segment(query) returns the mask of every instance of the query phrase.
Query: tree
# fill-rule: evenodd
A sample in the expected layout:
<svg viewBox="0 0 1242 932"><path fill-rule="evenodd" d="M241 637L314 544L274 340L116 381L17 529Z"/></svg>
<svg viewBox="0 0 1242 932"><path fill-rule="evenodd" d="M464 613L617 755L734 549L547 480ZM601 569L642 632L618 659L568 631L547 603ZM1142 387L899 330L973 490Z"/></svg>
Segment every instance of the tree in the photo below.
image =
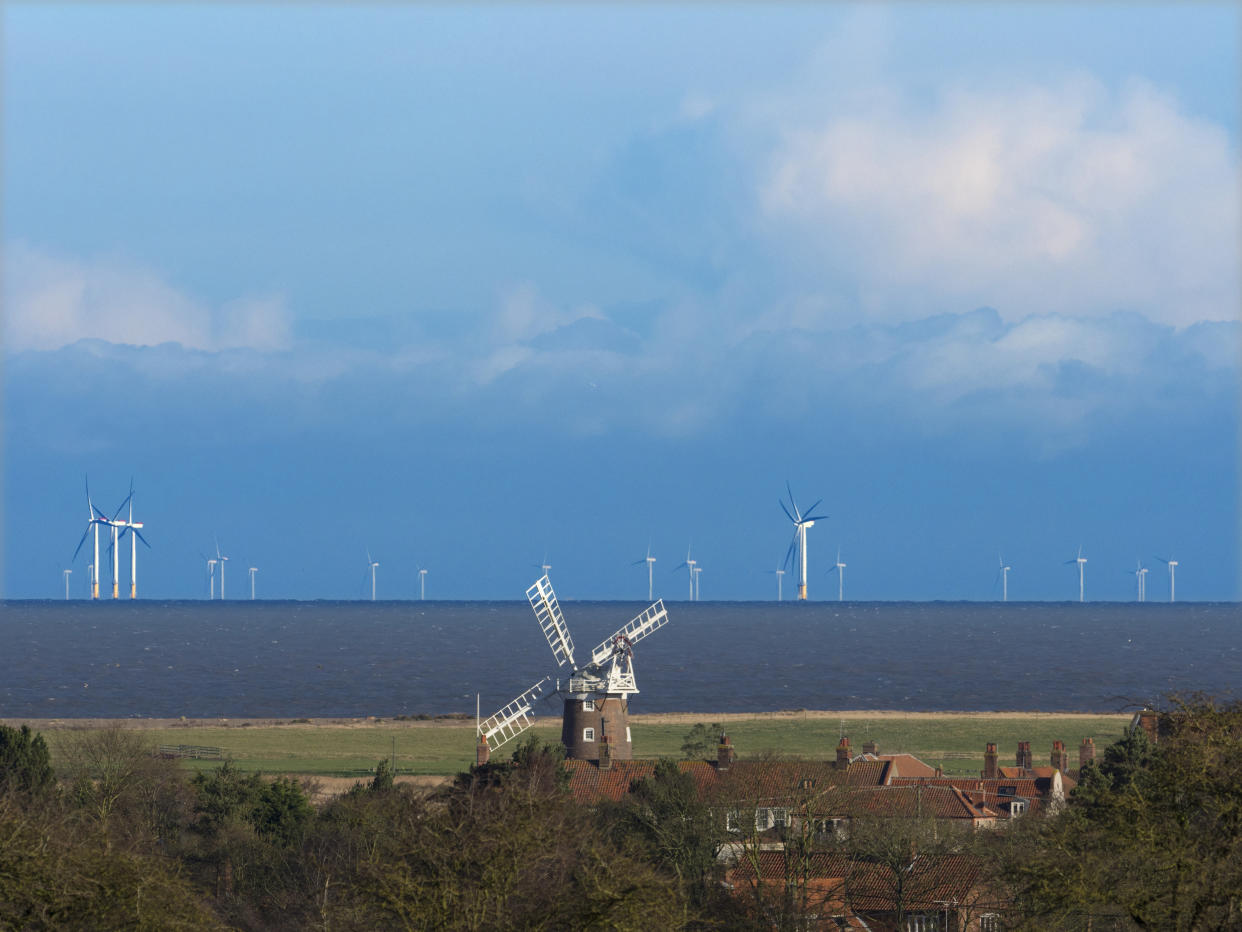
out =
<svg viewBox="0 0 1242 932"><path fill-rule="evenodd" d="M50 755L44 738L24 724L17 729L0 724L0 794L15 791L25 793L43 793L54 787L55 777L50 761Z"/></svg>
<svg viewBox="0 0 1242 932"><path fill-rule="evenodd" d="M707 760L712 758L723 730L722 726L717 723L707 724L697 722L684 737L681 749L682 758L688 760L694 760L698 759Z"/></svg>
<svg viewBox="0 0 1242 932"><path fill-rule="evenodd" d="M1083 768L1079 784L1059 814L1030 824L1007 840L1001 854L1001 872L1030 928L1070 928L1103 918L1127 928L1197 929L1242 927L1242 701L1222 702L1198 696L1172 699L1159 718L1159 740L1153 744L1139 728L1132 731L1107 749L1101 760Z"/></svg>

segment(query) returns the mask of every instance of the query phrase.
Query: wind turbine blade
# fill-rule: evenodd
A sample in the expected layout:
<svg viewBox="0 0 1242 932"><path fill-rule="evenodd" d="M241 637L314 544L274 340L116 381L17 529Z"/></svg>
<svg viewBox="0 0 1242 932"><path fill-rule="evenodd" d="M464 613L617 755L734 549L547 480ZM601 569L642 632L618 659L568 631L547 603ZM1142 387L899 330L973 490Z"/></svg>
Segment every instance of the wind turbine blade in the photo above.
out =
<svg viewBox="0 0 1242 932"><path fill-rule="evenodd" d="M635 565L639 565L643 564L647 562L647 558L642 558L630 564L631 566Z"/></svg>
<svg viewBox="0 0 1242 932"><path fill-rule="evenodd" d="M219 545L218 540L218 536L213 535L213 540L214 538L215 545L217 552L217 559L221 559L221 554Z"/></svg>
<svg viewBox="0 0 1242 932"><path fill-rule="evenodd" d="M782 569L788 568L789 566L797 544L798 537L796 533L791 541L791 542L782 565Z"/></svg>
<svg viewBox="0 0 1242 932"><path fill-rule="evenodd" d="M796 524L797 521L785 505L783 501L777 500L780 506L790 521Z"/></svg>
<svg viewBox="0 0 1242 932"><path fill-rule="evenodd" d="M92 522L87 524L87 528L74 552L73 558L70 561L75 560L83 545L86 541L90 533Z"/></svg>
<svg viewBox="0 0 1242 932"><path fill-rule="evenodd" d="M790 498L790 502L798 521L802 520L801 515L792 492L792 490L788 479L786 483L788 493Z"/></svg>
<svg viewBox="0 0 1242 932"><path fill-rule="evenodd" d="M815 508L822 504L823 498L817 500L814 504L807 509L805 514L808 516L808 520L810 514L814 512Z"/></svg>
<svg viewBox="0 0 1242 932"><path fill-rule="evenodd" d="M133 532L136 536L143 544L149 548L152 547L142 534L137 529L133 529Z"/></svg>
<svg viewBox="0 0 1242 932"><path fill-rule="evenodd" d="M807 523L813 521L826 520L830 517L826 515L816 515L809 513L803 514L802 523Z"/></svg>
<svg viewBox="0 0 1242 932"><path fill-rule="evenodd" d="M121 513L129 503L133 495L132 487L131 490L127 497L116 510L111 519L113 522L117 519Z"/></svg>

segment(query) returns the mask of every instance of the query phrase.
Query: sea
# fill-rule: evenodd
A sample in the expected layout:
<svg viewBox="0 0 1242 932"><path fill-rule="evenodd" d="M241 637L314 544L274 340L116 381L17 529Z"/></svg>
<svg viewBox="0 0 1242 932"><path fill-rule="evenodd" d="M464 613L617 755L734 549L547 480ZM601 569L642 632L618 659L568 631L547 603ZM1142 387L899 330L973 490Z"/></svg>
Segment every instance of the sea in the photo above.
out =
<svg viewBox="0 0 1242 932"><path fill-rule="evenodd" d="M1237 697L1242 681L1242 606L1237 603L669 602L669 623L635 646L634 668L640 692L631 699L631 712L729 713L810 710L1121 712L1177 692ZM0 603L0 718L332 718L413 716L494 711L543 678L546 700L568 679L569 666L558 667L527 602L138 601L10 601ZM580 664L592 649L646 607L642 603L565 601L561 605ZM551 703L536 714L560 714Z"/></svg>

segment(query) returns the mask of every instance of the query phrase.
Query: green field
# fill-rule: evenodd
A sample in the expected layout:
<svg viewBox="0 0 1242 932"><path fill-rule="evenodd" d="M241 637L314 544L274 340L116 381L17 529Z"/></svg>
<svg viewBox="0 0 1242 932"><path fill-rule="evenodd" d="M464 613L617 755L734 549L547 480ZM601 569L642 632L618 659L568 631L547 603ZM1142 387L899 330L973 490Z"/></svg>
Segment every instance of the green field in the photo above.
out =
<svg viewBox="0 0 1242 932"><path fill-rule="evenodd" d="M1079 742L1092 736L1099 751L1120 736L1130 717L1123 715L910 715L884 714L871 718L856 712L846 719L795 715L765 716L729 721L725 726L739 756L749 757L771 752L786 756L832 760L843 729L857 754L866 740L876 740L880 753L907 752L950 774L974 775L981 770L985 743L997 741L1001 765L1012 764L1018 740L1030 741L1036 764L1047 764L1053 740L1063 740L1076 767ZM326 776L353 776L372 771L380 758L395 755L399 773L449 775L466 769L474 760L474 723L368 722L346 724L322 723L309 724L143 727L140 732L153 746L190 744L221 747L225 757L244 770ZM635 753L639 758L680 757L680 748L695 719L675 722L634 722L633 731ZM63 754L65 743L81 731L66 722L50 728L30 722L45 734L55 761ZM531 731L545 741L559 741L560 720L545 719ZM185 766L197 769L219 766L217 761L187 761ZM505 745L495 756L506 757L511 749ZM697 719L710 724L711 716Z"/></svg>

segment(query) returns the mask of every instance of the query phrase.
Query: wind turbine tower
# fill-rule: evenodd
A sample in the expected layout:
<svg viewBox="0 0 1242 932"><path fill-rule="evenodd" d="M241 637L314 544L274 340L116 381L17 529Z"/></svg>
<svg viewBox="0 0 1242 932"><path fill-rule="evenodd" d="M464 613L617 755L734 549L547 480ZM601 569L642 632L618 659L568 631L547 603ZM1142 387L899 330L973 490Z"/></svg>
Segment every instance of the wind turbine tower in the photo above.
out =
<svg viewBox="0 0 1242 932"><path fill-rule="evenodd" d="M786 572L783 568L779 568L774 571L774 573L777 577L778 585L778 602L783 601L783 594L782 590L783 576Z"/></svg>
<svg viewBox="0 0 1242 932"><path fill-rule="evenodd" d="M700 589L699 578L703 570L701 566L696 565L693 570L694 592L694 600L697 601L700 599Z"/></svg>
<svg viewBox="0 0 1242 932"><path fill-rule="evenodd" d="M420 600L425 600L425 578L428 571L425 569L421 568L418 570L420 581Z"/></svg>
<svg viewBox="0 0 1242 932"><path fill-rule="evenodd" d="M838 601L843 601L843 581L844 571L846 564L841 561L841 553L839 547L835 565L829 571L830 575L834 571L838 573L839 590Z"/></svg>
<svg viewBox="0 0 1242 932"><path fill-rule="evenodd" d="M1179 565L1177 560L1158 558L1167 565L1169 570L1170 590L1170 603L1175 602L1175 569Z"/></svg>
<svg viewBox="0 0 1242 932"><path fill-rule="evenodd" d="M1003 562L1003 558L998 555L999 569L998 571L1002 581L1002 601L1007 603L1007 577L1011 567Z"/></svg>
<svg viewBox="0 0 1242 932"><path fill-rule="evenodd" d="M206 562L208 567L209 575L209 600L214 600L214 570L218 560L209 558Z"/></svg>
<svg viewBox="0 0 1242 932"><path fill-rule="evenodd" d="M222 554L218 542L216 538L217 559L219 563L221 579L221 592L220 599L225 600L225 563L230 558Z"/></svg>
<svg viewBox="0 0 1242 932"><path fill-rule="evenodd" d="M85 487L88 506L88 523L83 535L74 553L74 560L80 551L88 536L93 532L94 559L90 566L91 599L95 600L99 599L99 582L98 578L99 556L99 544L98 531L100 523L107 523L107 518L97 507L93 506L89 491L89 481L85 480Z"/></svg>
<svg viewBox="0 0 1242 932"><path fill-rule="evenodd" d="M256 567L250 567L248 571L250 576L251 590L251 601L255 600L255 578L258 568Z"/></svg>
<svg viewBox="0 0 1242 932"><path fill-rule="evenodd" d="M689 600L693 602L695 591L695 580L694 569L697 561L691 558L691 551L688 546L687 556L684 562L674 569L674 573L683 568L687 568L689 581Z"/></svg>
<svg viewBox="0 0 1242 932"><path fill-rule="evenodd" d="M376 601L376 575L375 570L380 564L372 559L368 549L367 554L367 558L370 571L372 587L372 593L371 600Z"/></svg>
<svg viewBox="0 0 1242 932"><path fill-rule="evenodd" d="M1084 566L1088 559L1082 556L1082 548L1080 544L1076 558L1066 561L1065 565L1069 565L1077 563L1080 584L1079 589L1079 599L1080 603L1085 601L1084 580Z"/></svg>
<svg viewBox="0 0 1242 932"><path fill-rule="evenodd" d="M67 569L63 570L65 586L65 600L69 600L69 579L72 569Z"/></svg>
<svg viewBox="0 0 1242 932"><path fill-rule="evenodd" d="M778 501L782 509L795 528L794 536L786 555L785 566L789 563L796 550L799 569L799 583L798 600L807 600L807 552L806 531L818 520L826 520L827 516L814 515L814 510L823 500L818 500L804 512L798 509L790 486L787 481L787 490L792 508L792 514L783 501Z"/></svg>
<svg viewBox="0 0 1242 932"><path fill-rule="evenodd" d="M649 593L648 600L650 601L653 597L653 568L656 558L651 555L651 548L649 543L646 556L630 565L638 565L646 563L649 573Z"/></svg>
<svg viewBox="0 0 1242 932"><path fill-rule="evenodd" d="M123 526L119 537L123 538L126 533L131 533L131 599L136 599L137 557L137 543L139 539L149 548L150 544L139 531L145 524L133 521L133 486L131 481L130 493L127 500L129 505L129 516L127 521L118 523Z"/></svg>

